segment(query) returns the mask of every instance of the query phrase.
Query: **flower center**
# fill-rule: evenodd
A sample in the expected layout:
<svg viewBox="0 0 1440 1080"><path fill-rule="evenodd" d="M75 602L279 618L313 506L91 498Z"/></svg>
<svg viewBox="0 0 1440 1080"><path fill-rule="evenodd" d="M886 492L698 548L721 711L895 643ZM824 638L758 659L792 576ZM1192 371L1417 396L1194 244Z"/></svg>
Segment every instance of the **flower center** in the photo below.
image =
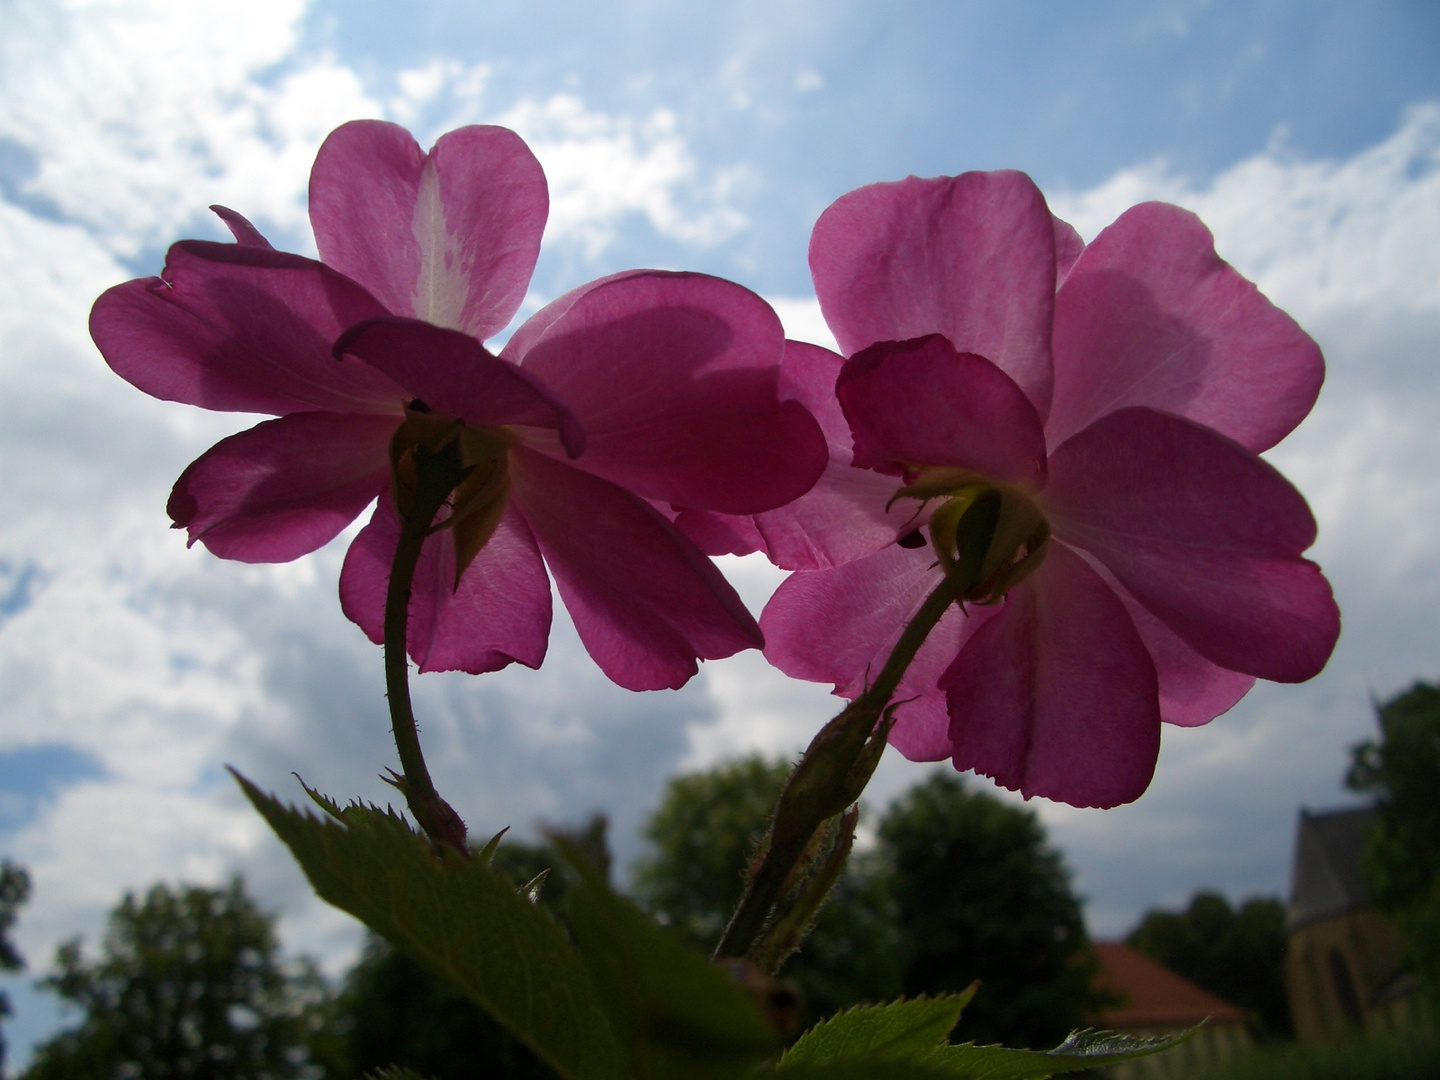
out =
<svg viewBox="0 0 1440 1080"><path fill-rule="evenodd" d="M407 404L405 418L393 436L390 449L392 497L401 520L431 532L451 529L456 555L455 582L495 533L507 505L510 486L507 452L518 440L503 426L472 427L433 413L418 399Z"/></svg>
<svg viewBox="0 0 1440 1080"><path fill-rule="evenodd" d="M928 519L931 544L945 573L963 584L962 600L978 603L995 603L1041 565L1048 547L1051 528L1032 496L1012 486L993 483L965 469L923 469L912 483L901 489L894 498L944 499ZM906 546L917 546L903 537L900 542Z"/></svg>

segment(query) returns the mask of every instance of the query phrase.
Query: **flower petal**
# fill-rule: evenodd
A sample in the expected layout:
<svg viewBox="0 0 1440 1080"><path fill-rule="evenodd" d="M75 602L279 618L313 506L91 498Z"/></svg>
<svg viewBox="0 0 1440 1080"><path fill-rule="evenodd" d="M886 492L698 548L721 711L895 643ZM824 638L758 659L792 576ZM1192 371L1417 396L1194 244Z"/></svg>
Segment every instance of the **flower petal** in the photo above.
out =
<svg viewBox="0 0 1440 1080"><path fill-rule="evenodd" d="M333 348L336 355L352 354L381 371L437 413L473 425L517 424L557 429L569 456L578 456L584 448L585 436L573 414L541 385L515 365L492 355L473 336L409 318L388 317L357 324L342 335Z"/></svg>
<svg viewBox="0 0 1440 1080"><path fill-rule="evenodd" d="M888 511L885 506L896 487L896 481L850 465L854 451L849 427L835 395L835 383L845 358L819 346L787 340L780 382L782 398L799 400L815 417L825 435L830 456L826 468L809 492L777 509L743 517L685 509L675 519L677 525L708 554L743 554L759 550L781 568L810 570L835 565L868 555L894 542L913 516L915 507L897 504Z"/></svg>
<svg viewBox="0 0 1440 1080"><path fill-rule="evenodd" d="M136 279L110 289L95 302L89 331L107 362L120 376L150 395L215 410L283 414L319 410L356 413L398 412L406 394L377 370L353 360L336 362L330 345L348 325L386 313L362 288L314 260L248 245L187 241L172 246L162 278Z"/></svg>
<svg viewBox="0 0 1440 1080"><path fill-rule="evenodd" d="M715 566L660 514L636 496L604 480L521 446L512 451L513 496L534 532L583 643L606 675L627 690L678 688L697 672L697 659L718 659L762 643L759 628Z"/></svg>
<svg viewBox="0 0 1440 1080"><path fill-rule="evenodd" d="M704 275L653 271L618 278L574 298L561 316L549 321L521 358L522 368L552 390L577 414L586 434L585 468L646 498L683 507L742 514L767 510L796 498L813 485L827 461L826 443L817 423L797 401L780 401L779 372L785 343L779 320L764 301L736 284Z"/></svg>
<svg viewBox="0 0 1440 1080"><path fill-rule="evenodd" d="M812 234L809 256L816 291L827 322L847 356L881 341L900 341L936 333L944 334L959 352L974 352L992 361L1017 383L1043 418L1048 413L1052 385L1050 331L1055 299L1056 263L1055 227L1042 195L1028 176L1017 172L1005 171L867 185L840 198L821 215Z"/></svg>
<svg viewBox="0 0 1440 1080"><path fill-rule="evenodd" d="M1056 535L1094 555L1135 597L1204 658L1233 671L1284 682L1304 681L1322 670L1339 636L1339 615L1329 586L1317 566L1300 556L1315 538L1315 523L1302 497L1271 465L1198 423L1145 408L1125 408L1100 419L1051 453L1051 481L1043 501Z"/></svg>
<svg viewBox="0 0 1440 1080"><path fill-rule="evenodd" d="M208 208L217 215L231 232L238 244L274 250L272 246L248 219L227 207L219 205L212 205Z"/></svg>
<svg viewBox="0 0 1440 1080"><path fill-rule="evenodd" d="M1323 358L1317 345L1297 324L1215 253L1212 235L1194 214L1166 203L1147 203L1130 209L1086 247L1057 296L1054 333L1055 395L1048 426L1051 445L1056 445L1108 412L1129 405L1144 405L1191 418L1258 452L1273 446L1299 423L1314 405L1324 376Z"/></svg>
<svg viewBox="0 0 1440 1080"><path fill-rule="evenodd" d="M489 542L467 568L455 588L455 552L450 531L440 530L427 539L416 571L408 619L408 652L424 671L462 670L474 674L498 670L515 661L537 669L545 657L552 614L549 580L531 532L514 506L509 506ZM382 496L371 519L348 550L339 581L343 612L377 644L382 643L386 592L401 527L391 499Z"/></svg>
<svg viewBox="0 0 1440 1080"><path fill-rule="evenodd" d="M947 694L954 767L993 777L1003 787L1080 806L1110 807L1137 799L1148 785L1159 753L1160 727L1156 673L1149 655L1122 602L1083 560L1061 544L1052 544L1043 565L1028 579L1009 593L1000 611L971 637L939 682Z"/></svg>
<svg viewBox="0 0 1440 1080"><path fill-rule="evenodd" d="M911 550L893 544L878 553L831 568L792 574L776 591L761 615L767 661L789 676L834 685L836 694L854 700L882 669L903 630L941 579L928 548ZM911 760L938 760L949 756L948 719L937 681L965 639L983 623L993 609L977 609L978 617L970 620L953 606L933 629L902 678L893 700L901 703L889 741Z"/></svg>
<svg viewBox="0 0 1440 1080"><path fill-rule="evenodd" d="M548 209L548 192L542 168L518 135L502 127L468 126L443 135L427 157L404 128L380 121L354 121L335 130L320 148L310 179L310 214L322 260L366 286L395 314L411 316L487 339L504 328L519 308L535 265Z"/></svg>
<svg viewBox="0 0 1440 1080"><path fill-rule="evenodd" d="M960 353L940 334L909 341L881 343L857 354L844 365L835 391L855 436L854 466L897 474L915 466L951 466L972 469L992 479L1017 483L1034 490L1043 484L1045 472L1045 442L1040 418L1018 386L994 364L972 353Z"/></svg>
<svg viewBox="0 0 1440 1080"><path fill-rule="evenodd" d="M395 417L297 412L223 439L188 467L175 484L167 508L176 528L187 528L190 545L200 540L216 556L248 562L285 562L314 551L335 537L389 484L388 445L397 423Z"/></svg>

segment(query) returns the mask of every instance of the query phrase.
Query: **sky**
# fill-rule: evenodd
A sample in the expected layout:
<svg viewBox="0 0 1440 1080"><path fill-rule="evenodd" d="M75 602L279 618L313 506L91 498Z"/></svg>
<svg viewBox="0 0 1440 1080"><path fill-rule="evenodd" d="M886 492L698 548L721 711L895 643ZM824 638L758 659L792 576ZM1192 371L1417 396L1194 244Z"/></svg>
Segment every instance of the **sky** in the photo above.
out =
<svg viewBox="0 0 1440 1080"><path fill-rule="evenodd" d="M1315 549L1345 614L1341 642L1326 672L1305 686L1264 685L1207 728L1166 731L1154 785L1135 805L1105 813L1031 801L1066 858L1095 936L1120 936L1151 906L1178 906L1202 886L1240 897L1285 893L1297 810L1343 804L1348 747L1373 734L1373 701L1440 674L1440 362L1440 7L1428 2L1099 2L1091 4L766 0L679 6L655 0L495 3L304 0L0 0L0 822L0 853L29 867L36 889L15 934L34 975L45 972L57 942L80 933L93 945L120 893L158 880L219 883L238 871L280 922L286 945L342 970L359 940L355 924L321 904L222 770L230 763L270 790L299 794L291 772L334 796L386 800L378 772L391 761L378 651L340 614L334 587L348 534L314 555L281 567L222 563L169 529L163 505L174 477L208 445L252 421L150 400L111 374L87 337L87 309L105 287L158 270L173 239L223 236L204 208L222 202L252 217L278 246L313 254L305 211L306 173L324 134L343 121L372 115L407 124L423 144L465 122L504 123L529 141L549 177L552 214L522 317L579 282L635 265L693 269L732 277L769 298L794 336L827 342L804 260L811 225L830 201L865 182L1002 167L1024 168L1088 239L1131 203L1160 198L1195 209L1215 232L1218 250L1312 333L1327 354L1328 380L1312 417L1268 456L1307 494L1321 526ZM823 687L784 680L753 653L709 665L683 691L630 695L600 676L558 608L549 657L541 670L416 679L417 706L439 785L477 832L608 814L622 862L642 852L639 828L669 775L751 750L794 755L837 705ZM20 1054L57 1024L56 1007L24 978L8 980L18 1013L5 1028ZM757 613L781 575L752 558L722 564ZM890 754L870 789L871 815L927 771Z"/></svg>

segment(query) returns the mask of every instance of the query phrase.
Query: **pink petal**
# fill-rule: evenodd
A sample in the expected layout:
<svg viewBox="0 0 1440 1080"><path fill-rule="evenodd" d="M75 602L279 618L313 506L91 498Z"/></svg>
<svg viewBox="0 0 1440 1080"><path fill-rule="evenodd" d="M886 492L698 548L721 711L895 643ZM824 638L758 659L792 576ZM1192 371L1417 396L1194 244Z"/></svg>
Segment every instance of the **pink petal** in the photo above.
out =
<svg viewBox="0 0 1440 1080"><path fill-rule="evenodd" d="M893 544L878 553L836 567L792 574L775 592L761 616L767 661L789 676L834 685L836 694L854 700L882 669L902 631L941 580L928 549L905 549ZM932 631L907 670L893 699L902 703L889 741L912 760L936 760L949 756L948 721L937 681L967 636L989 616L988 608L972 620L953 607Z"/></svg>
<svg viewBox="0 0 1440 1080"><path fill-rule="evenodd" d="M560 430L562 442L571 458L580 455L586 440L575 416L546 389L513 364L493 356L472 336L417 320L389 317L357 324L340 337L333 348L336 355L351 354L380 370L438 414L473 425L519 424Z"/></svg>
<svg viewBox="0 0 1440 1080"><path fill-rule="evenodd" d="M778 381L785 340L778 318L763 300L738 285L710 276L651 271L614 280L582 294L532 342L521 358L523 369L548 387L576 413L587 435L584 468L646 498L683 507L742 514L767 510L796 498L814 484L828 457L819 425L797 401L780 401Z"/></svg>
<svg viewBox="0 0 1440 1080"><path fill-rule="evenodd" d="M1043 501L1056 535L1092 554L1148 609L1208 661L1238 672L1284 682L1308 680L1322 669L1339 635L1339 615L1328 584L1317 566L1300 556L1315 539L1315 523L1303 498L1275 469L1243 448L1192 421L1144 408L1127 408L1103 417L1051 453L1051 482Z"/></svg>
<svg viewBox="0 0 1440 1080"><path fill-rule="evenodd" d="M1110 807L1137 799L1148 785L1159 753L1160 729L1156 674L1149 655L1122 602L1083 560L1061 544L1051 544L1045 562L1032 576L1009 593L1001 610L972 636L940 680L949 704L954 767L993 777L1001 786L1079 806Z"/></svg>
<svg viewBox="0 0 1440 1080"><path fill-rule="evenodd" d="M855 438L854 466L897 474L916 466L952 466L972 469L994 479L1039 488L1045 476L1045 442L1040 418L1017 385L993 363L971 353L959 353L939 334L910 341L881 343L857 354L845 364L836 391Z"/></svg>
<svg viewBox="0 0 1440 1080"><path fill-rule="evenodd" d="M187 528L190 545L200 540L216 556L248 562L286 562L315 550L334 538L378 495L387 489L389 470L388 446L396 426L396 417L295 412L222 440L190 465L176 482L167 507L176 527Z"/></svg>
<svg viewBox="0 0 1440 1080"><path fill-rule="evenodd" d="M812 490L786 505L745 518L689 509L679 514L675 523L708 554L742 554L763 550L774 564L786 569L816 569L843 563L872 553L894 542L909 526L915 507L898 504L887 513L885 506L897 486L894 480L851 466L853 451L850 430L835 394L835 383L844 359L826 348L788 340L780 378L781 398L798 400L814 415L827 439L830 460Z"/></svg>
<svg viewBox="0 0 1440 1080"><path fill-rule="evenodd" d="M412 316L485 339L504 329L522 301L537 258L548 209L548 194L542 168L517 134L500 127L470 126L443 135L427 157L404 128L378 121L355 121L339 127L322 145L310 177L310 214L322 260L366 286L395 314Z"/></svg>
<svg viewBox="0 0 1440 1080"><path fill-rule="evenodd" d="M1056 263L1055 228L1041 193L1024 173L1005 171L867 185L840 198L820 216L811 237L810 264L822 312L847 356L878 342L907 340L939 332L959 351L980 354L995 363L1020 386L1042 417L1048 412L1051 392L1050 328L1055 299Z"/></svg>
<svg viewBox="0 0 1440 1080"><path fill-rule="evenodd" d="M534 344L542 338L547 330L570 310L582 297L596 289L614 282L655 273L648 270L638 269L620 272L602 277L586 283L573 289L547 304L523 323L508 339L500 355L504 358L518 364Z"/></svg>
<svg viewBox="0 0 1440 1080"><path fill-rule="evenodd" d="M353 359L338 363L331 354L331 344L348 325L386 313L363 289L315 261L254 246L188 241L171 247L163 278L135 279L108 290L96 301L90 319L91 334L108 364L122 377L150 395L216 410L278 414L319 410L358 413L398 412L407 395L380 372Z"/></svg>
<svg viewBox="0 0 1440 1080"><path fill-rule="evenodd" d="M1056 286L1058 291L1085 247L1083 239L1075 228L1060 218L1052 216L1052 223L1054 230L1056 253Z"/></svg>
<svg viewBox="0 0 1440 1080"><path fill-rule="evenodd" d="M1051 446L1058 444L1102 415L1128 405L1145 405L1197 420L1258 453L1278 442L1310 412L1323 380L1323 359L1317 346L1291 318L1270 303L1255 287L1215 254L1212 235L1193 214L1174 206L1149 202L1128 210L1086 248L1057 297L1054 334L1055 396L1048 425Z"/></svg>
<svg viewBox="0 0 1440 1080"><path fill-rule="evenodd" d="M513 504L505 512L494 535L462 575L458 589L454 588L455 556L451 533L444 529L427 539L416 573L408 621L408 650L422 671L462 670L474 674L498 670L515 661L537 669L545 656L552 613L549 580L532 534ZM390 498L382 496L371 519L351 545L341 573L340 592L343 611L377 644L382 643L385 597L399 534L399 521Z"/></svg>
<svg viewBox="0 0 1440 1080"><path fill-rule="evenodd" d="M212 205L209 209L217 215L231 232L238 244L274 250L272 246L247 218L228 208L220 205Z"/></svg>
<svg viewBox="0 0 1440 1080"><path fill-rule="evenodd" d="M521 446L512 451L513 497L531 526L583 643L606 675L623 688L635 690L681 687L698 669L696 659L718 659L762 643L759 630L733 590L710 561L654 509L622 488Z"/></svg>

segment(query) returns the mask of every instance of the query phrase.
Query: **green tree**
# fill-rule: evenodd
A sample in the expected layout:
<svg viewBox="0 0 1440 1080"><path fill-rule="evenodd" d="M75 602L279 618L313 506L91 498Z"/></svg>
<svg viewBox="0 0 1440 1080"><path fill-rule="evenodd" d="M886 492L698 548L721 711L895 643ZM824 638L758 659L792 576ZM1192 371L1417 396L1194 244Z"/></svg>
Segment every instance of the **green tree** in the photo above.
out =
<svg viewBox="0 0 1440 1080"><path fill-rule="evenodd" d="M308 965L292 971L281 964L272 916L258 909L237 877L225 889L156 885L141 900L129 892L111 914L99 959L87 961L79 938L59 947L55 972L41 983L84 1014L78 1027L63 1031L37 1050L25 1080L165 1078L275 1080L307 1074L308 1045L325 1010L325 985Z"/></svg>
<svg viewBox="0 0 1440 1080"><path fill-rule="evenodd" d="M1010 806L985 793L967 791L960 779L937 774L899 799L883 817L874 849L854 855L800 952L781 971L801 987L809 1020L861 1002L963 989L978 977L984 985L961 1021L960 1037L1028 1045L1056 1042L1080 1022L1092 999L1089 988L1093 973L1079 907L1059 855L1046 846L1043 830L1033 813ZM642 902L702 950L713 946L742 889L744 873L789 768L784 762L750 757L673 779L645 831L653 850L637 869L635 887Z"/></svg>
<svg viewBox="0 0 1440 1080"><path fill-rule="evenodd" d="M636 865L633 876L633 891L644 906L696 948L709 952L716 944L743 891L745 871L762 838L772 809L791 768L786 762L753 755L670 779L659 807L651 815L643 832L653 851Z"/></svg>
<svg viewBox="0 0 1440 1080"><path fill-rule="evenodd" d="M1374 795L1378 816L1365 852L1363 865L1368 888L1379 907L1393 914L1409 938L1411 965L1435 989L1440 989L1440 802L1435 793L1440 790L1440 687L1419 681L1407 691L1376 707L1380 738L1355 745L1345 783L1352 789Z"/></svg>
<svg viewBox="0 0 1440 1080"><path fill-rule="evenodd" d="M1071 891L1068 872L1059 853L1047 845L1044 830L1034 812L1005 803L987 793L969 790L958 776L936 773L901 796L884 815L878 830L878 852L903 941L901 982L906 995L957 992L978 979L981 989L961 1017L957 1038L1039 1047L1060 1041L1099 1002L1091 988L1095 971L1079 903Z"/></svg>
<svg viewBox="0 0 1440 1080"><path fill-rule="evenodd" d="M24 868L5 860L0 866L0 972L16 972L24 969L25 961L11 940L10 935L20 909L29 898L31 885L28 873ZM13 1014L8 994L0 990L0 1020ZM4 1066L7 1046L4 1037L0 1034L0 1076L4 1076Z"/></svg>
<svg viewBox="0 0 1440 1080"><path fill-rule="evenodd" d="M1223 895L1204 891L1196 893L1185 912L1151 910L1125 940L1134 948L1214 994L1252 1013L1252 1031L1259 1037L1289 1037L1293 1032L1283 980L1283 965L1286 948L1285 905L1276 897L1253 897L1234 909Z"/></svg>

